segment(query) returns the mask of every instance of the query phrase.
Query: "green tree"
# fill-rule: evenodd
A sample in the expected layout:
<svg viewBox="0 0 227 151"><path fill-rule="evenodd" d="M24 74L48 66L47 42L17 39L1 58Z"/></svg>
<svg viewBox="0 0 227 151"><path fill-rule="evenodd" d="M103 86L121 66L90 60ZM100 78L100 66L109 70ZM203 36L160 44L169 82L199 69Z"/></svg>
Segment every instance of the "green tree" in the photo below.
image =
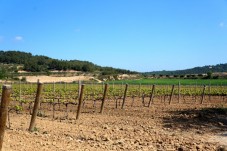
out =
<svg viewBox="0 0 227 151"><path fill-rule="evenodd" d="M207 73L207 79L211 79L212 77L212 72L210 71L208 72Z"/></svg>
<svg viewBox="0 0 227 151"><path fill-rule="evenodd" d="M7 71L3 68L0 68L0 79L5 79L8 75Z"/></svg>
<svg viewBox="0 0 227 151"><path fill-rule="evenodd" d="M82 70L85 72L90 72L94 71L94 70L92 66L88 64L86 64L82 66Z"/></svg>

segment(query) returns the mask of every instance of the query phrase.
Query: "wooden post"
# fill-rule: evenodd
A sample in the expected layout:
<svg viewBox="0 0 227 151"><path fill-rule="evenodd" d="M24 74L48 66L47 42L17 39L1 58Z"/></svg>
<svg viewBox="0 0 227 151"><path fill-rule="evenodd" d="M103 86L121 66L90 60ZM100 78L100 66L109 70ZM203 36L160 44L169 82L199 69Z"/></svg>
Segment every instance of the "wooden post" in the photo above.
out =
<svg viewBox="0 0 227 151"><path fill-rule="evenodd" d="M53 104L55 102L55 98L56 96L55 91L56 93L56 86L54 81L53 84Z"/></svg>
<svg viewBox="0 0 227 151"><path fill-rule="evenodd" d="M180 103L180 82L179 80L178 87L178 103Z"/></svg>
<svg viewBox="0 0 227 151"><path fill-rule="evenodd" d="M55 94L55 82L53 82L53 91Z"/></svg>
<svg viewBox="0 0 227 151"><path fill-rule="evenodd" d="M78 84L78 99L80 97L81 89L81 81L79 79Z"/></svg>
<svg viewBox="0 0 227 151"><path fill-rule="evenodd" d="M104 105L107 93L108 85L109 84L105 84L105 87L102 101L100 113L102 114L103 113Z"/></svg>
<svg viewBox="0 0 227 151"><path fill-rule="evenodd" d="M141 82L139 85L139 98L141 95Z"/></svg>
<svg viewBox="0 0 227 151"><path fill-rule="evenodd" d="M174 90L175 85L172 85L171 96L170 97L169 104L171 104L173 96Z"/></svg>
<svg viewBox="0 0 227 151"><path fill-rule="evenodd" d="M209 101L211 101L211 82L209 82Z"/></svg>
<svg viewBox="0 0 227 151"><path fill-rule="evenodd" d="M224 91L223 92L224 89L222 88L227 86L223 86L221 82L221 92L224 94ZM225 100L225 98L227 98L225 95L223 95L222 94L223 99L222 97L223 101L223 102L227 103Z"/></svg>
<svg viewBox="0 0 227 151"><path fill-rule="evenodd" d="M80 115L82 103L83 98L84 84L82 84L81 87L80 94L78 107L77 111L76 120L78 120Z"/></svg>
<svg viewBox="0 0 227 151"><path fill-rule="evenodd" d="M205 97L205 95L206 85L204 85L202 96L201 103L202 105Z"/></svg>
<svg viewBox="0 0 227 151"><path fill-rule="evenodd" d="M164 86L164 104L166 100L166 92L168 92L168 86Z"/></svg>
<svg viewBox="0 0 227 151"><path fill-rule="evenodd" d="M8 107L10 100L10 96L12 91L12 87L9 85L3 85L2 88L2 96L1 101L0 116L0 150L2 150L4 135L5 130L6 126L7 117L8 113Z"/></svg>
<svg viewBox="0 0 227 151"><path fill-rule="evenodd" d="M122 105L122 110L124 107L124 106L127 94L128 84L126 84L124 94Z"/></svg>
<svg viewBox="0 0 227 151"><path fill-rule="evenodd" d="M39 82L37 84L37 89L36 96L33 109L32 115L30 123L29 130L30 132L34 130L35 122L38 111L41 93L42 89L42 86L43 84Z"/></svg>
<svg viewBox="0 0 227 151"><path fill-rule="evenodd" d="M19 80L19 103L21 100L21 80Z"/></svg>
<svg viewBox="0 0 227 151"><path fill-rule="evenodd" d="M149 102L148 107L150 107L152 101L153 101L154 96L155 84L154 86L153 84L152 89Z"/></svg>
<svg viewBox="0 0 227 151"><path fill-rule="evenodd" d="M195 91L195 103L197 100L197 82L196 80Z"/></svg>

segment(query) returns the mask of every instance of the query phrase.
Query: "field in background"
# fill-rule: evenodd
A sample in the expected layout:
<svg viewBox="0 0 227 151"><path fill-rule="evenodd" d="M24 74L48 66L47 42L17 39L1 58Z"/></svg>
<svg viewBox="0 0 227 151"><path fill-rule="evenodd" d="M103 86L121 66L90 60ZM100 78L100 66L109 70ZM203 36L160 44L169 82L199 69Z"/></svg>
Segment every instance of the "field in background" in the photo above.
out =
<svg viewBox="0 0 227 151"><path fill-rule="evenodd" d="M180 83L182 85L213 85L218 86L227 85L227 79L141 79L137 80L127 80L111 81L107 83L113 84L111 83L118 84L126 84L124 83L131 84L136 84L149 85L153 84L160 85L176 85Z"/></svg>

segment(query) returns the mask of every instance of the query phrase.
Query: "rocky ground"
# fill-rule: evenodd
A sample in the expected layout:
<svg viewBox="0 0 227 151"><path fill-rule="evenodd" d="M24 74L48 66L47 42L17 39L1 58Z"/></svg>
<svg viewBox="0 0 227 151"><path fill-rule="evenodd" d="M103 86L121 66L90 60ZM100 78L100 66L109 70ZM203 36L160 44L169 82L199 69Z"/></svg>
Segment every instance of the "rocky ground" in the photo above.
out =
<svg viewBox="0 0 227 151"><path fill-rule="evenodd" d="M37 119L34 132L28 132L29 123L31 117L26 109L22 113L10 112L10 128L7 122L7 129L4 138L3 151L41 151L69 151L82 150L87 151L126 150L130 151L134 150L161 151L171 151L180 150L178 151L197 150L203 151L212 150L224 150L225 145L227 145L227 115L224 109L215 109L218 103L206 103L202 105L195 103L174 103L170 105L162 102L155 102L150 108L142 106L138 99L132 108L129 98L124 109L115 108L113 103L106 101L105 108L103 115L99 113L100 102L96 104L96 108L92 107L91 103L86 103L82 110L79 121L75 119L77 106L71 106L68 118L65 118L65 112L63 106L56 113L55 119L52 118L52 112L50 107L46 106L45 110L41 108L42 113ZM225 104L221 103L226 107Z"/></svg>

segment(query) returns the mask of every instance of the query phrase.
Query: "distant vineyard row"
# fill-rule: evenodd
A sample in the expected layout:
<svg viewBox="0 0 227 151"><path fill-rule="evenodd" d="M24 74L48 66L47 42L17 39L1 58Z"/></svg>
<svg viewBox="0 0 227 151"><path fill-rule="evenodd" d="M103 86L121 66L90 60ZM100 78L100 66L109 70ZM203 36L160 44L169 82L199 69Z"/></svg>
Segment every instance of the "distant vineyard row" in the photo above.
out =
<svg viewBox="0 0 227 151"><path fill-rule="evenodd" d="M218 96L227 96L227 86L217 86L207 85L204 89L204 85L175 85L173 90L173 85L155 85L155 89L152 91L153 85L130 85L129 83L126 95L128 97L149 97L152 92L154 96L158 96L171 95L171 93L174 95L178 95L185 96L183 95L192 96L198 96L203 94L207 95ZM79 86L77 83L73 83L69 84L66 83L62 84L44 84L42 95L43 101L54 101L58 99L62 102L74 102L78 100L79 92ZM14 100L26 102L33 101L36 93L37 84L27 83L20 83L22 84L17 83L12 85L13 89L12 97ZM102 99L104 88L104 84L86 84L85 86L84 93L85 99L90 100L98 100ZM109 84L107 94L107 99L121 98L124 94L125 90L125 84Z"/></svg>

